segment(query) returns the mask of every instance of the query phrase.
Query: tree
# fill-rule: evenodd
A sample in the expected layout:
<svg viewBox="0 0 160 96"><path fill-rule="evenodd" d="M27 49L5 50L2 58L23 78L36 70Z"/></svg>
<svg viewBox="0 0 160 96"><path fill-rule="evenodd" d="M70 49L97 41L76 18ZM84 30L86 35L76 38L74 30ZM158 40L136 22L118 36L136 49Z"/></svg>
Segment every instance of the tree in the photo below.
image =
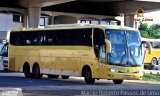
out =
<svg viewBox="0 0 160 96"><path fill-rule="evenodd" d="M144 31L148 30L148 24L146 23L142 23L141 21L139 28L139 30L143 30Z"/></svg>
<svg viewBox="0 0 160 96"><path fill-rule="evenodd" d="M148 30L148 24L146 23L140 23L139 30L142 37L149 38L150 37L148 33L149 28Z"/></svg>
<svg viewBox="0 0 160 96"><path fill-rule="evenodd" d="M149 27L147 23L140 23L139 29L142 37L149 38L160 38L160 25L158 24L154 24Z"/></svg>
<svg viewBox="0 0 160 96"><path fill-rule="evenodd" d="M150 26L149 30L149 34L150 34L152 38L159 38L160 32L160 25L158 24L154 24Z"/></svg>

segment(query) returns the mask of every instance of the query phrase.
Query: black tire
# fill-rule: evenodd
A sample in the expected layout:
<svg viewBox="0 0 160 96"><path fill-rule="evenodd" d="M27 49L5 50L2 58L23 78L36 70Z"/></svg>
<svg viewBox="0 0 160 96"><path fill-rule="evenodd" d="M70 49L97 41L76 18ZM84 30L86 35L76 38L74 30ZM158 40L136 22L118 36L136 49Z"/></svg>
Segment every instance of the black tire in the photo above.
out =
<svg viewBox="0 0 160 96"><path fill-rule="evenodd" d="M69 76L63 75L61 75L62 79L69 79Z"/></svg>
<svg viewBox="0 0 160 96"><path fill-rule="evenodd" d="M24 64L23 71L25 78L30 78L34 76L30 73L30 67L27 63L25 66Z"/></svg>
<svg viewBox="0 0 160 96"><path fill-rule="evenodd" d="M92 78L92 74L90 70L85 70L84 77L86 84L94 84L95 80L96 79Z"/></svg>
<svg viewBox="0 0 160 96"><path fill-rule="evenodd" d="M60 76L58 75L48 75L48 78L58 78Z"/></svg>
<svg viewBox="0 0 160 96"><path fill-rule="evenodd" d="M34 78L38 79L42 78L42 76L44 75L40 74L40 68L38 64L37 64L33 66L33 70L32 70Z"/></svg>
<svg viewBox="0 0 160 96"><path fill-rule="evenodd" d="M113 80L114 84L122 84L123 80Z"/></svg>

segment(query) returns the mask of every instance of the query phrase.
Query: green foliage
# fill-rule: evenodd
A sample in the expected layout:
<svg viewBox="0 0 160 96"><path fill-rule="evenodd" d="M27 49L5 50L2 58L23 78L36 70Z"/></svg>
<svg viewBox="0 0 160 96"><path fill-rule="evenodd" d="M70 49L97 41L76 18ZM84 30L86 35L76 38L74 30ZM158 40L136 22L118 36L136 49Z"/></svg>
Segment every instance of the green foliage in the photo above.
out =
<svg viewBox="0 0 160 96"><path fill-rule="evenodd" d="M160 25L158 24L154 24L150 26L149 27L147 23L140 23L139 29L142 37L149 38L160 38Z"/></svg>
<svg viewBox="0 0 160 96"><path fill-rule="evenodd" d="M139 30L143 30L144 31L148 30L148 24L146 23L140 23Z"/></svg>
<svg viewBox="0 0 160 96"><path fill-rule="evenodd" d="M148 74L144 74L143 76L143 80L146 81L160 81L160 76L158 75Z"/></svg>

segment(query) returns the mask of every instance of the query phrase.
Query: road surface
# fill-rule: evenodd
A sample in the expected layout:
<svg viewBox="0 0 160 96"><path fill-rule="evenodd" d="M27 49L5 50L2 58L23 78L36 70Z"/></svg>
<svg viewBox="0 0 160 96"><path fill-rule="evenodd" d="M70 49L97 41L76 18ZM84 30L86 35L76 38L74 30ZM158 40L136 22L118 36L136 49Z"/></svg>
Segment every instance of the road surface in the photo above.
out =
<svg viewBox="0 0 160 96"><path fill-rule="evenodd" d="M65 80L60 78L56 79L48 79L47 76L43 76L43 79L24 78L24 75L21 73L8 73L0 72L0 88L18 88L22 89L23 96L50 96L59 95L57 96L65 95L69 96L74 95L80 96L89 95L93 95L118 96L160 96L160 82L155 82L129 81L124 81L123 84L113 84L113 82L108 80L97 80L94 85L87 84L86 85L83 79L78 77L79 78L72 77L69 79Z"/></svg>

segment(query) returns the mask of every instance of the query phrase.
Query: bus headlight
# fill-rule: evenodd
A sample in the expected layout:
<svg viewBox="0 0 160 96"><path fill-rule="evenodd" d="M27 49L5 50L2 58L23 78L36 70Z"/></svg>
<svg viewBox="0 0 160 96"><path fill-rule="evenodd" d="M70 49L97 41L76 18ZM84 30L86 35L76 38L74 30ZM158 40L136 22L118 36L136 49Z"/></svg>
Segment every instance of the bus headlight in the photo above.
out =
<svg viewBox="0 0 160 96"><path fill-rule="evenodd" d="M118 70L112 69L111 68L107 70L111 71L109 72L118 72Z"/></svg>

